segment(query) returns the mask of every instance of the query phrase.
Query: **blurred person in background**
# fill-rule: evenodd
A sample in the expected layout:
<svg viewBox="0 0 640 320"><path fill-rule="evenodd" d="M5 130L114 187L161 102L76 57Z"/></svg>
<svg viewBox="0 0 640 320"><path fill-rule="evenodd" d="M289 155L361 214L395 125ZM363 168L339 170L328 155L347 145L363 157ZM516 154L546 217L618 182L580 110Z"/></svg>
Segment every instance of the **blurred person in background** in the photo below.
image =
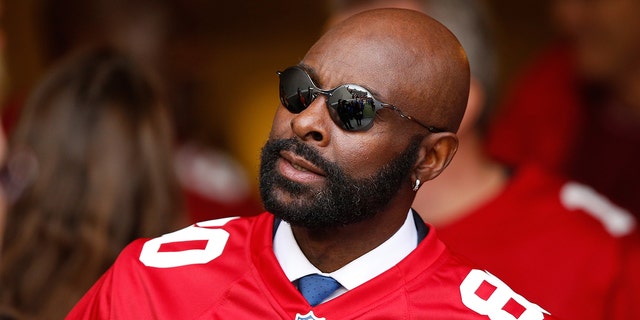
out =
<svg viewBox="0 0 640 320"><path fill-rule="evenodd" d="M163 98L158 95L152 80L127 56L107 47L94 47L70 56L45 77L30 97L10 138L7 182L11 204L9 208L0 268L0 305L20 317L44 319L61 319L81 296L113 262L124 246L136 238L157 236L182 224L179 190L172 163L172 127Z"/></svg>
<svg viewBox="0 0 640 320"><path fill-rule="evenodd" d="M167 98L169 110L176 135L174 159L175 169L181 188L186 211L193 222L229 216L258 214L262 211L257 194L253 189L245 170L227 150L222 127L219 122L225 117L204 117L203 114L214 114L209 109L222 108L218 102L206 100L211 88L204 88L204 61L211 58L212 50L207 37L207 24L205 19L211 19L210 14L206 9L214 5L201 1L189 2L173 0L166 1L144 0L42 0L35 3L31 9L35 12L42 50L42 59L45 66L51 65L76 48L92 44L109 43L134 57L146 68L158 74L161 90ZM4 111L9 131L13 126L11 119L18 119L23 103L14 103Z"/></svg>
<svg viewBox="0 0 640 320"><path fill-rule="evenodd" d="M501 112L492 126L488 139L488 147L491 153L499 159L510 164L533 162L573 179L590 185L636 215L640 215L640 117L640 18L640 0L552 0L550 9L558 34L557 40L537 57L512 86L500 108Z"/></svg>
<svg viewBox="0 0 640 320"><path fill-rule="evenodd" d="M202 114L213 114L203 110L219 108L218 101L204 101L203 95L204 87L202 66L199 62L210 58L210 50L207 46L205 35L207 31L202 20L210 18L197 10L209 7L202 2L139 0L99 0L88 2L80 0L49 0L41 10L46 20L43 26L49 42L50 56L54 58L71 47L88 42L105 41L112 43L134 56L148 68L159 74L163 90L168 98L171 115L177 138L174 159L178 180L181 186L186 210L192 223L228 216L253 215L262 212L262 208L243 167L222 147L224 143L220 120L213 118L203 119ZM88 14L83 17L69 20L70 12L64 8L72 8ZM87 22L92 28L84 28Z"/></svg>
<svg viewBox="0 0 640 320"><path fill-rule="evenodd" d="M471 259L507 282L516 290L540 303L552 314L564 319L630 319L638 316L637 304L632 297L637 297L640 289L639 278L631 265L640 250L633 238L637 236L637 223L629 212L617 206L585 185L566 180L533 165L510 167L492 159L484 152L484 138L496 98L498 66L491 14L481 0L362 1L336 0L331 2L334 11L329 24L346 19L356 12L377 7L400 7L423 11L437 19L450 29L460 40L469 58L471 73L470 93L466 111L458 134L460 142L456 156L448 168L439 177L420 188L412 207L428 222L434 225L445 243L453 250Z"/></svg>

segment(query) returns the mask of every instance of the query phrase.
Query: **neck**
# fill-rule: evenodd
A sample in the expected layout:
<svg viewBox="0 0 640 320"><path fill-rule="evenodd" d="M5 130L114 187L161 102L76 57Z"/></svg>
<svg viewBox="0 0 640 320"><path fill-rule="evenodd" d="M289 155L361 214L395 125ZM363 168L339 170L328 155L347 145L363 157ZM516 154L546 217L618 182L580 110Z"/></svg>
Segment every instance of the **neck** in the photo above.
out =
<svg viewBox="0 0 640 320"><path fill-rule="evenodd" d="M504 187L507 181L506 169L498 163L493 161L484 154L480 137L472 132L460 137L460 145L455 157L447 169L437 178L427 183L419 190L415 200L413 206L425 221L437 227L443 226L463 217L470 213L473 209L495 197Z"/></svg>
<svg viewBox="0 0 640 320"><path fill-rule="evenodd" d="M297 226L292 226L292 230L298 245L309 261L321 271L327 273L335 271L377 247L391 237L403 224L409 209L410 200L404 200L405 205L390 204L388 208L396 208L381 212L364 221L344 226L322 229L309 229Z"/></svg>

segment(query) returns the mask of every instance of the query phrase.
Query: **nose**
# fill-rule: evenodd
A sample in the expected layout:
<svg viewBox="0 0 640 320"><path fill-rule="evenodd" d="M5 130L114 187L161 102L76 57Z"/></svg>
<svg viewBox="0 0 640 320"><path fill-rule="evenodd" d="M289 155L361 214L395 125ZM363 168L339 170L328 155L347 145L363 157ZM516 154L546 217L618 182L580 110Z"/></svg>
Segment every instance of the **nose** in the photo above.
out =
<svg viewBox="0 0 640 320"><path fill-rule="evenodd" d="M326 146L329 142L329 132L332 122L326 106L326 98L324 95L320 95L304 110L292 118L290 124L294 134L303 140L309 142L313 142L320 146Z"/></svg>

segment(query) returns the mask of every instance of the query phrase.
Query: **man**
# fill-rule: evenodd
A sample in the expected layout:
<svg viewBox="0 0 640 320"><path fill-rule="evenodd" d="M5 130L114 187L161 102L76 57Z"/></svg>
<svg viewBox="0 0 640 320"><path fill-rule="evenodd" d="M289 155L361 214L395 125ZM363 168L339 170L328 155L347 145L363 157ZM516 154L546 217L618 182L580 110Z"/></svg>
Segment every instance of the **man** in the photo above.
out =
<svg viewBox="0 0 640 320"><path fill-rule="evenodd" d="M156 239L136 241L124 251L116 263L79 303L67 318L170 319L399 319L552 319L545 311L516 294L500 280L488 273L468 266L464 260L451 254L437 238L435 231L420 220L410 209L415 193L422 183L438 176L450 161L457 147L456 131L463 115L468 93L469 71L464 52L453 35L438 23L419 12L399 9L382 9L359 14L332 28L310 49L300 64L279 73L281 103L276 112L269 140L263 150L260 177L262 201L269 212L253 218L232 218L201 223ZM363 104L362 123L347 127L336 112L340 99Z"/></svg>

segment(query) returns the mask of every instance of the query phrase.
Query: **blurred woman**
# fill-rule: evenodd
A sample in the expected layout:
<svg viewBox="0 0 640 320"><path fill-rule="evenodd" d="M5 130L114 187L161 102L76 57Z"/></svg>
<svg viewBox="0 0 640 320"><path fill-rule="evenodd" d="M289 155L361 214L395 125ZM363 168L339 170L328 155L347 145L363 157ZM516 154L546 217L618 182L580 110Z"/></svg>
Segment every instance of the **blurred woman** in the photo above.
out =
<svg viewBox="0 0 640 320"><path fill-rule="evenodd" d="M11 310L20 318L61 319L81 296L112 263L121 249L134 238L156 236L175 228L180 214L180 194L174 175L172 159L172 131L165 106L151 82L129 58L109 48L93 48L72 57L51 73L34 91L10 140L7 165L3 171L3 184L10 201L0 265L0 305Z"/></svg>

